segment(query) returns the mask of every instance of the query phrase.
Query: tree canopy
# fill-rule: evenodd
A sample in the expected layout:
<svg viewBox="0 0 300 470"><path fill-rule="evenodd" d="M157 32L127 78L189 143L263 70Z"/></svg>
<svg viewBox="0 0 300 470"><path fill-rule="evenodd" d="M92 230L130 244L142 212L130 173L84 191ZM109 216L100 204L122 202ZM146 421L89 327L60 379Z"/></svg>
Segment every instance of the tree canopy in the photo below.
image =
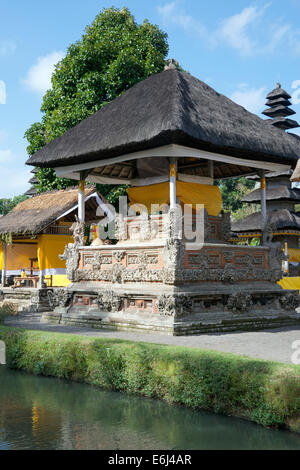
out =
<svg viewBox="0 0 300 470"><path fill-rule="evenodd" d="M257 210L257 205L243 203L242 198L252 190L255 186L255 181L248 179L244 177L238 178L230 178L218 181L215 182L219 187L221 191L222 198L223 204L223 209L232 213L233 218L241 218L252 213L256 208Z"/></svg>
<svg viewBox="0 0 300 470"><path fill-rule="evenodd" d="M21 196L15 196L14 198L10 198L0 199L0 215L5 215L11 211L16 205L23 201L27 199L28 197L24 195L19 195Z"/></svg>
<svg viewBox="0 0 300 470"><path fill-rule="evenodd" d="M133 16L127 8L119 9L113 7L104 10L97 16L92 24L86 28L85 33L80 40L69 46L66 57L57 64L51 80L52 86L44 95L41 110L43 114L41 121L35 123L26 131L25 136L29 143L26 151L31 155L81 121L101 108L138 82L143 80L152 74L161 72L164 68L165 61L168 51L167 34L163 32L155 25L146 20L141 24L137 24ZM37 188L39 192L52 189L61 189L74 183L69 180L57 178L53 169L40 169L37 174L38 182ZM115 188L111 188L114 198L116 192ZM110 201L110 192L106 196Z"/></svg>

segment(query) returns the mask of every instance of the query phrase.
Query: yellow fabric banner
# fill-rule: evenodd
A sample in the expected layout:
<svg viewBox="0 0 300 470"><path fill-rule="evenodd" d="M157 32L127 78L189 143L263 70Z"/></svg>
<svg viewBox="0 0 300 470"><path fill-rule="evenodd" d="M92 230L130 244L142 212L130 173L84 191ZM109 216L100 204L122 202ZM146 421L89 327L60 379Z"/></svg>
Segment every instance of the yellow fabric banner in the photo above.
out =
<svg viewBox="0 0 300 470"><path fill-rule="evenodd" d="M296 290L300 291L300 277L285 277L278 282L278 283L283 289L288 290Z"/></svg>
<svg viewBox="0 0 300 470"><path fill-rule="evenodd" d="M193 204L193 210L196 210L196 204L203 204L205 207L209 215L218 216L222 208L222 199L220 189L216 186L177 181L177 197L181 202L183 204ZM169 182L153 185L140 187L128 188L128 194L131 205L136 204L142 204L146 206L149 213L151 212L151 204L169 204Z"/></svg>

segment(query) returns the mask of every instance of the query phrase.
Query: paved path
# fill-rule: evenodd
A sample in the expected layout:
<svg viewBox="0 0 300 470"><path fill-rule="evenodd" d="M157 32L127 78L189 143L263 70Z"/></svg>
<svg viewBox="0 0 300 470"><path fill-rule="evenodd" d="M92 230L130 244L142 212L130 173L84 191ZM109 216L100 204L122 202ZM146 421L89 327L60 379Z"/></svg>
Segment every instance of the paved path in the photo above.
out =
<svg viewBox="0 0 300 470"><path fill-rule="evenodd" d="M132 332L96 330L91 328L44 324L40 324L40 315L37 314L25 315L16 319L7 319L5 325L36 330L77 334L92 337L114 338L160 344L173 345L214 350L233 353L251 357L288 363L292 362L291 357L294 351L292 345L294 341L299 341L299 350L300 348L300 326L297 326L257 332L243 332L220 334L209 334L190 336L177 337L155 334Z"/></svg>

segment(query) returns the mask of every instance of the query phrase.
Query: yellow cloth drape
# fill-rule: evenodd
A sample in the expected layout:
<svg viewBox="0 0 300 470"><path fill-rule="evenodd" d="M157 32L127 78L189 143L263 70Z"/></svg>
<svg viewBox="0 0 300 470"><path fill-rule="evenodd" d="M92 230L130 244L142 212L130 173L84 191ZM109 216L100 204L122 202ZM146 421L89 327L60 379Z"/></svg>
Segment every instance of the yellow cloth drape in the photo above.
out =
<svg viewBox="0 0 300 470"><path fill-rule="evenodd" d="M177 197L181 202L183 204L193 204L193 210L196 210L196 204L203 204L205 207L209 215L218 216L220 213L222 206L222 199L220 189L216 186L177 181ZM154 185L130 188L128 190L128 194L131 204L142 204L146 206L149 213L151 212L151 205L156 204L169 204L169 182Z"/></svg>
<svg viewBox="0 0 300 470"><path fill-rule="evenodd" d="M300 262L300 249L290 248L288 248L289 262Z"/></svg>
<svg viewBox="0 0 300 470"><path fill-rule="evenodd" d="M300 291L300 277L285 277L278 282L278 283L283 289L290 290L296 290Z"/></svg>

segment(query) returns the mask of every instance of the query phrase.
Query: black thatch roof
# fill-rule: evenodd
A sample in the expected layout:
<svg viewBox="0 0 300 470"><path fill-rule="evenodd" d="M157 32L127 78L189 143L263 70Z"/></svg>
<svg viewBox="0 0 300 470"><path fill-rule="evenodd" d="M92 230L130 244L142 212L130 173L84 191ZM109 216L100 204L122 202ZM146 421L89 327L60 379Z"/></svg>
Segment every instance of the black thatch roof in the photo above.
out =
<svg viewBox="0 0 300 470"><path fill-rule="evenodd" d="M268 201L275 200L280 200L291 201L295 203L300 202L300 189L296 188L292 189L285 186L279 186L281 187L267 188L266 191L266 198ZM243 202L252 203L261 203L261 192L260 187L247 195L242 199Z"/></svg>
<svg viewBox="0 0 300 470"><path fill-rule="evenodd" d="M170 144L177 144L249 160L260 160L294 166L300 154L300 144L289 135L275 128L257 116L251 113L191 75L177 70L168 70L154 75L132 87L121 96L47 145L32 156L26 163L42 167L56 167L98 160Z"/></svg>
<svg viewBox="0 0 300 470"><path fill-rule="evenodd" d="M300 213L293 212L287 209L278 209L280 210L275 210L268 213L268 221L275 226L277 230L280 229L295 229L300 230ZM257 212L237 221L232 224L232 231L236 233L241 233L257 231L261 231L262 227L262 217L261 212Z"/></svg>
<svg viewBox="0 0 300 470"><path fill-rule="evenodd" d="M288 177L286 178L289 179L293 173L293 170L289 169L291 170L273 172L269 172L265 174L265 178L268 179L272 179L284 177ZM260 181L261 177L258 175L251 175L246 177L249 179L256 181Z"/></svg>
<svg viewBox="0 0 300 470"><path fill-rule="evenodd" d="M77 204L78 198L78 188L70 188L65 190L51 191L36 195L20 203L11 211L7 215L0 217L0 234L11 233L14 235L26 234L37 234L54 222L58 218ZM95 187L90 187L85 190L85 197L96 192ZM98 196L104 201L101 195ZM96 212L97 204L94 213Z"/></svg>
<svg viewBox="0 0 300 470"><path fill-rule="evenodd" d="M37 190L35 186L33 186L23 194L26 196L32 196L37 194Z"/></svg>

